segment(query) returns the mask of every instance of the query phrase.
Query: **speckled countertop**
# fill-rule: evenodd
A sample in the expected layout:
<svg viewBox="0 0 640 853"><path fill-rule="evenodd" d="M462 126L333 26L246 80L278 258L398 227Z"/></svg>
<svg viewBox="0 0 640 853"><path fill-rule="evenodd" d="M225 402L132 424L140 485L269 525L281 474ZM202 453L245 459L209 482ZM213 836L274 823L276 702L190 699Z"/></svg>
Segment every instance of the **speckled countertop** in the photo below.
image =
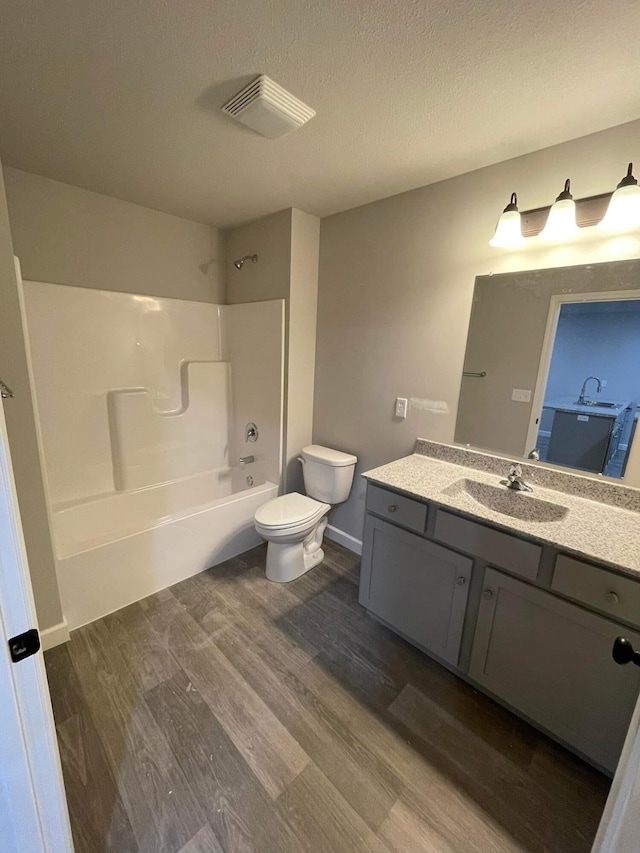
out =
<svg viewBox="0 0 640 853"><path fill-rule="evenodd" d="M416 453L362 474L367 480L462 513L505 530L523 535L571 554L592 560L640 579L640 491L539 467L525 466L525 478L534 488L533 493L510 491L502 484L509 469L506 458L418 440ZM610 500L602 502L577 495L576 480L585 482L584 493L600 488L600 496ZM546 487L535 481L544 480L547 471L556 484L566 485L568 492ZM471 462L471 465L460 464L458 460ZM463 480L470 480L470 486L465 486ZM500 469L499 474L486 468ZM456 458L456 463L443 457Z"/></svg>

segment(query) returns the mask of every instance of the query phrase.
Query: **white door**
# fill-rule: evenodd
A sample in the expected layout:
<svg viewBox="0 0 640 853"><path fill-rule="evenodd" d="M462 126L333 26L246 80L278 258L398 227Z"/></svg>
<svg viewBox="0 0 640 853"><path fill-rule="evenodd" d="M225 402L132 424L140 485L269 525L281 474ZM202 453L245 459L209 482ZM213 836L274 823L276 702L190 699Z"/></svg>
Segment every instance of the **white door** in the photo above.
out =
<svg viewBox="0 0 640 853"><path fill-rule="evenodd" d="M640 849L640 697L639 697L631 722L597 835L591 853L637 853Z"/></svg>
<svg viewBox="0 0 640 853"><path fill-rule="evenodd" d="M73 848L57 743L42 651L13 661L9 640L37 626L31 586L10 458L3 404L0 402L0 848L6 853L72 853ZM12 647L15 654L28 647L26 643L14 642Z"/></svg>

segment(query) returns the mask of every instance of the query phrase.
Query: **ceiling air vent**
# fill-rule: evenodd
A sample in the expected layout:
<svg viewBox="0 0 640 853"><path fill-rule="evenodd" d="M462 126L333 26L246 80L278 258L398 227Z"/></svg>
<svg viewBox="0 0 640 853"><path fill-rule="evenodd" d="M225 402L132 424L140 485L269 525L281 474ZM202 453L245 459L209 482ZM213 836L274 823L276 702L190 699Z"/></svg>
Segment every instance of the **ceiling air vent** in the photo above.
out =
<svg viewBox="0 0 640 853"><path fill-rule="evenodd" d="M238 93L221 108L223 112L264 136L272 139L280 137L300 127L315 116L316 112L265 75L261 75Z"/></svg>

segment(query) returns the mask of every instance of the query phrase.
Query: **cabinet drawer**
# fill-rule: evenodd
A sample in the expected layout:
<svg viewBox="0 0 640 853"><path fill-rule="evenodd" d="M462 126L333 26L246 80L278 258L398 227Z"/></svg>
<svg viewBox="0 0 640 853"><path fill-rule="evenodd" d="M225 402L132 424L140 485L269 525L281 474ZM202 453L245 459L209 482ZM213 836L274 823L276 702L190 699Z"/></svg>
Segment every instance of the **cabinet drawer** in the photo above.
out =
<svg viewBox="0 0 640 853"><path fill-rule="evenodd" d="M442 510L437 510L434 538L442 542L520 576L533 581L537 578L542 547L532 543L457 516Z"/></svg>
<svg viewBox="0 0 640 853"><path fill-rule="evenodd" d="M640 627L640 581L633 580L562 554L558 554L551 586L553 590L610 615Z"/></svg>
<svg viewBox="0 0 640 853"><path fill-rule="evenodd" d="M394 523L420 533L424 533L426 524L428 506L412 499L374 485L369 485L367 492L367 510L389 520Z"/></svg>

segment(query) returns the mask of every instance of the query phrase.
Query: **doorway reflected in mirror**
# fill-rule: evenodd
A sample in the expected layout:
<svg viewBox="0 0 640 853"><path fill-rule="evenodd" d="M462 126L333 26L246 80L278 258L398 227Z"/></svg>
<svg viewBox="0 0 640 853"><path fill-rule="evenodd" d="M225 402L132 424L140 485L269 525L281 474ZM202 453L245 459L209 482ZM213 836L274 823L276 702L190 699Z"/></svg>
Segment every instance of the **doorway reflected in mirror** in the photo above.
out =
<svg viewBox="0 0 640 853"><path fill-rule="evenodd" d="M542 352L541 373L547 368L542 411L539 415L534 411L538 427L536 444L542 461L616 478L623 478L636 430L640 392L640 299L592 294L587 301L583 295L553 297L549 321L555 328L551 352Z"/></svg>

